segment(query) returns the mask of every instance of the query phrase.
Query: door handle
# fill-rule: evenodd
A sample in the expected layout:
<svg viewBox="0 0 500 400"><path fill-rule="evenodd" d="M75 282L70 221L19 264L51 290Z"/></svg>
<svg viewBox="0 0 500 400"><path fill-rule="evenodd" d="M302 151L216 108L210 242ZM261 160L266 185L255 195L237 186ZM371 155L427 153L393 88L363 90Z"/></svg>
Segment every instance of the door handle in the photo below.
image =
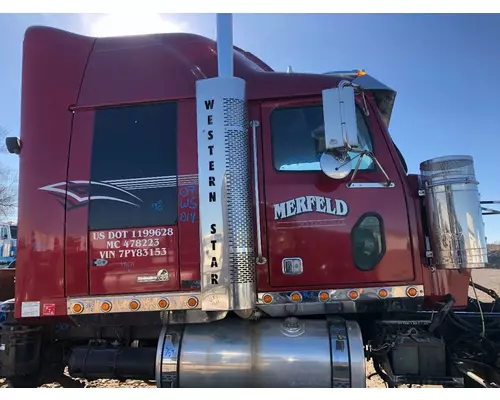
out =
<svg viewBox="0 0 500 400"><path fill-rule="evenodd" d="M261 224L260 217L259 191L258 170L257 143L257 128L260 124L257 120L253 120L249 123L252 129L253 151L253 164L254 186L254 193L255 211L257 235L257 253L256 264L261 265L265 264L267 261L265 257L263 257L262 248Z"/></svg>

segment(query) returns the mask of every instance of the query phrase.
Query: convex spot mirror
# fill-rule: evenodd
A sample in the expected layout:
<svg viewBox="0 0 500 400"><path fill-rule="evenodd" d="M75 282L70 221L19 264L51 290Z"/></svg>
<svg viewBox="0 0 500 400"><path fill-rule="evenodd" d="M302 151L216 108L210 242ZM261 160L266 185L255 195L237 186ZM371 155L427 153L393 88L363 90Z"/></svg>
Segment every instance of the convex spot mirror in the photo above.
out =
<svg viewBox="0 0 500 400"><path fill-rule="evenodd" d="M351 172L352 168L352 161L350 156L347 152L329 151L325 151L320 158L320 165L321 169L325 175L333 179L343 179L348 176Z"/></svg>

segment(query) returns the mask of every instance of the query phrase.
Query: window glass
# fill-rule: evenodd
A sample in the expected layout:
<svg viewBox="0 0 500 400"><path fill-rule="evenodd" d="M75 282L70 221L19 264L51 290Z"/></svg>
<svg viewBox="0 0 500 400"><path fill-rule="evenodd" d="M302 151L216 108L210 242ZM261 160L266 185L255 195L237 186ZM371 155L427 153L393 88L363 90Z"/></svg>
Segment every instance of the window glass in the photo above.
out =
<svg viewBox="0 0 500 400"><path fill-rule="evenodd" d="M155 226L176 224L177 220L177 105L173 102L107 108L96 111L92 156L90 196L90 230Z"/></svg>
<svg viewBox="0 0 500 400"><path fill-rule="evenodd" d="M382 258L385 252L385 240L383 232L382 221L381 217L378 215L372 214L368 215L362 216L353 228L351 237L352 241L352 249L355 266L359 269L365 271L372 270Z"/></svg>
<svg viewBox="0 0 500 400"><path fill-rule="evenodd" d="M271 127L274 167L279 171L321 171L320 164L320 158L325 149L323 127L323 109L321 104L312 106L278 108L271 113ZM371 136L362 111L357 107L358 139L361 149L373 151ZM368 170L374 168L373 160L364 155L359 168L361 170ZM359 157L357 153L349 152L353 162L354 169Z"/></svg>
<svg viewBox="0 0 500 400"><path fill-rule="evenodd" d="M17 226L12 226L10 227L11 237L13 239L17 239Z"/></svg>

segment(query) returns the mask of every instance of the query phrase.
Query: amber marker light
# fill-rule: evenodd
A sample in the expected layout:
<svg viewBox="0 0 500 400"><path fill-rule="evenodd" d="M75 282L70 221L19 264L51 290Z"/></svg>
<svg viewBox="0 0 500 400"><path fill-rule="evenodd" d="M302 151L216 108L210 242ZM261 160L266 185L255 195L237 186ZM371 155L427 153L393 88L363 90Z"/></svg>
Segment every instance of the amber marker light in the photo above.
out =
<svg viewBox="0 0 500 400"><path fill-rule="evenodd" d="M406 293L408 297L416 297L418 293L417 289L413 287L409 287L408 289L407 287Z"/></svg>
<svg viewBox="0 0 500 400"><path fill-rule="evenodd" d="M272 296L269 294L265 294L262 298L263 302L267 304L270 304L273 300Z"/></svg>
<svg viewBox="0 0 500 400"><path fill-rule="evenodd" d="M358 70L357 73L358 78L359 76L363 76L367 74L366 73L364 70Z"/></svg>
<svg viewBox="0 0 500 400"><path fill-rule="evenodd" d="M111 310L112 306L110 302L108 301L106 301L102 303L100 307L102 312L109 312Z"/></svg>
<svg viewBox="0 0 500 400"><path fill-rule="evenodd" d="M131 310L136 311L140 308L140 302L138 300L134 299L135 300L130 301L129 306Z"/></svg>
<svg viewBox="0 0 500 400"><path fill-rule="evenodd" d="M291 301L295 302L299 302L302 300L302 296L300 293L296 292L295 292L290 295L290 297Z"/></svg>
<svg viewBox="0 0 500 400"><path fill-rule="evenodd" d="M82 304L80 303L75 303L72 307L72 312L78 314L82 312L84 308Z"/></svg>
<svg viewBox="0 0 500 400"><path fill-rule="evenodd" d="M325 302L329 300L330 296L328 292L324 292L324 291L319 293L319 297L320 301Z"/></svg>
<svg viewBox="0 0 500 400"><path fill-rule="evenodd" d="M357 291L355 290L351 290L350 292L349 290L348 296L351 300L355 300L358 299L359 295Z"/></svg>
<svg viewBox="0 0 500 400"><path fill-rule="evenodd" d="M195 297L190 297L187 302L188 306L192 308L196 307L198 304L198 299Z"/></svg>
<svg viewBox="0 0 500 400"><path fill-rule="evenodd" d="M158 305L160 309L164 309L168 308L169 304L169 301L167 299L163 298L158 301Z"/></svg>
<svg viewBox="0 0 500 400"><path fill-rule="evenodd" d="M388 296L388 291L385 289L379 289L378 292L378 296L381 298L387 298Z"/></svg>

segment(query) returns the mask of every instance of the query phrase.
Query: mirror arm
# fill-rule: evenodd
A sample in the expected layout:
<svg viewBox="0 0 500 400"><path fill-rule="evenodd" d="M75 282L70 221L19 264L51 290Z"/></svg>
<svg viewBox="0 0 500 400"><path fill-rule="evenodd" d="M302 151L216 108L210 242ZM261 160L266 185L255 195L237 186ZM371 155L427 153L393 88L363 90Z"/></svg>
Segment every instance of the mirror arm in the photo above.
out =
<svg viewBox="0 0 500 400"><path fill-rule="evenodd" d="M360 151L355 149L351 151L359 152L359 158L350 180L349 181L346 186L350 188L353 184L361 163L363 157L366 156L370 157L373 161L378 167L381 171L385 177L386 181L385 186L388 187L394 187L394 183L392 181L389 177L385 170L372 152L366 150Z"/></svg>

